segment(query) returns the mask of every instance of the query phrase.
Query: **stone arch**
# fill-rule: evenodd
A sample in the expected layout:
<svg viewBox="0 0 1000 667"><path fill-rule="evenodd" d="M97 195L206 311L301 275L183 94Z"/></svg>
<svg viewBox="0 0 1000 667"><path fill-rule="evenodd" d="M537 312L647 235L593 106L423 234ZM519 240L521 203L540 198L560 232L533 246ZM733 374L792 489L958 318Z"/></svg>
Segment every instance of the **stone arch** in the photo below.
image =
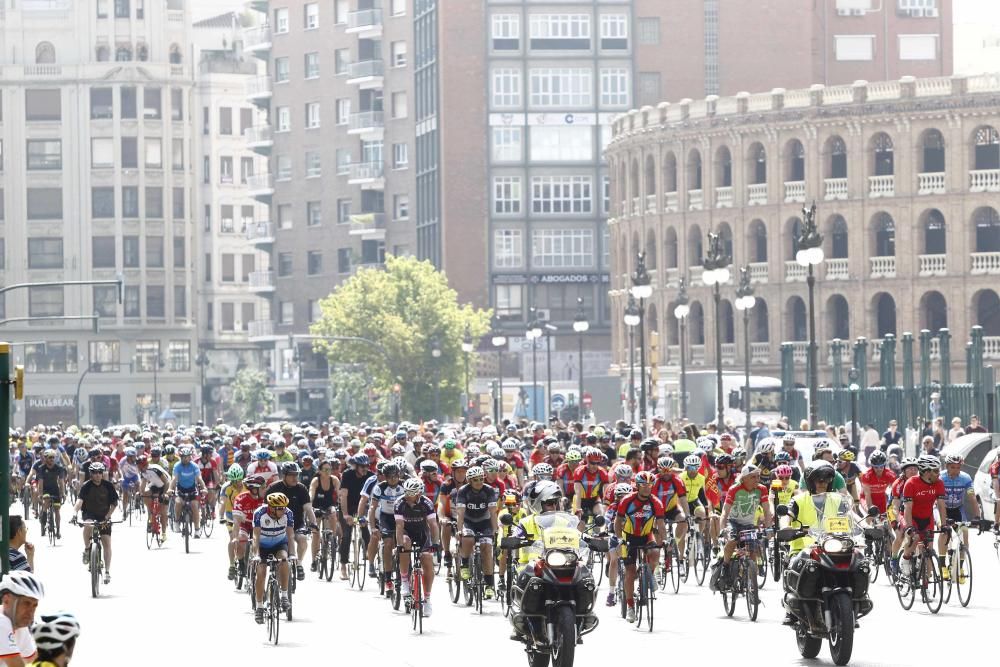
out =
<svg viewBox="0 0 1000 667"><path fill-rule="evenodd" d="M923 294L920 300L920 329L927 329L936 334L940 329L948 328L948 314L947 303L944 297L939 291L931 290Z"/></svg>
<svg viewBox="0 0 1000 667"><path fill-rule="evenodd" d="M895 256L895 251L896 241L895 237L896 229L895 223L891 215L883 211L875 214L872 218L871 224L872 242L872 256L879 257Z"/></svg>
<svg viewBox="0 0 1000 667"><path fill-rule="evenodd" d="M800 140L793 138L786 143L784 152L785 174L785 180L791 182L805 180L805 171L806 155L804 147Z"/></svg>
<svg viewBox="0 0 1000 667"><path fill-rule="evenodd" d="M646 234L645 259L647 269L652 270L657 270L657 247L655 231L654 229L649 229Z"/></svg>
<svg viewBox="0 0 1000 667"><path fill-rule="evenodd" d="M722 343L728 344L735 343L735 321L733 303L727 299L720 300L720 310L719 314L720 322L720 331L722 339Z"/></svg>
<svg viewBox="0 0 1000 667"><path fill-rule="evenodd" d="M172 64L182 64L182 53L181 49L179 45L175 43L169 47L169 62Z"/></svg>
<svg viewBox="0 0 1000 667"><path fill-rule="evenodd" d="M716 149L714 165L714 181L715 187L728 187L732 186L732 159L730 150L725 144Z"/></svg>
<svg viewBox="0 0 1000 667"><path fill-rule="evenodd" d="M917 220L923 241L923 247L922 254L933 255L939 255L946 254L946 230L945 219L941 211L935 208L924 211Z"/></svg>
<svg viewBox="0 0 1000 667"><path fill-rule="evenodd" d="M115 61L122 62L128 62L132 60L132 50L130 46L124 45L120 45L116 48L115 55Z"/></svg>
<svg viewBox="0 0 1000 667"><path fill-rule="evenodd" d="M769 342L769 327L768 308L766 300L758 296L754 306L750 312L750 332L751 342Z"/></svg>
<svg viewBox="0 0 1000 667"><path fill-rule="evenodd" d="M750 222L748 230L748 242L747 246L748 250L749 261L755 263L768 261L767 234L767 229L765 224L761 219L756 219Z"/></svg>
<svg viewBox="0 0 1000 667"><path fill-rule="evenodd" d="M1000 134L993 126L986 125L977 127L973 134L971 142L972 156L971 162L974 170L987 170L1000 169Z"/></svg>
<svg viewBox="0 0 1000 667"><path fill-rule="evenodd" d="M850 331L850 312L847 300L843 295L835 294L828 298L826 306L824 310L826 319L826 334L828 339L838 338L847 341L851 340Z"/></svg>
<svg viewBox="0 0 1000 667"><path fill-rule="evenodd" d="M1000 298L994 289L983 289L974 294L972 300L973 310L975 314L975 323L982 327L984 336L1000 336Z"/></svg>
<svg viewBox="0 0 1000 667"><path fill-rule="evenodd" d="M894 146L893 141L889 134L882 132L878 132L873 134L869 142L869 147L872 157L872 175L877 176L885 176L894 174Z"/></svg>
<svg viewBox="0 0 1000 667"><path fill-rule="evenodd" d="M930 128L921 133L918 143L918 165L920 173L940 173L945 172L946 158L945 140L943 135L937 128Z"/></svg>
<svg viewBox="0 0 1000 667"><path fill-rule="evenodd" d="M673 151L667 151L663 158L662 171L663 189L664 193L677 191L677 164L676 157Z"/></svg>
<svg viewBox="0 0 1000 667"><path fill-rule="evenodd" d="M767 182L767 159L766 150L761 142L754 142L749 148L747 155L747 163L746 167L747 179L747 184L763 184Z"/></svg>
<svg viewBox="0 0 1000 667"><path fill-rule="evenodd" d="M700 301L695 300L690 303L690 312L688 316L688 337L690 345L705 345L705 325L704 310Z"/></svg>
<svg viewBox="0 0 1000 667"><path fill-rule="evenodd" d="M824 178L847 178L847 149L846 142L838 135L833 135L828 138L824 144Z"/></svg>
<svg viewBox="0 0 1000 667"><path fill-rule="evenodd" d="M54 64L56 60L56 54L55 49L52 43L47 41L42 41L36 45L35 56L35 64Z"/></svg>
<svg viewBox="0 0 1000 667"><path fill-rule="evenodd" d="M786 303L786 332L785 339L789 341L803 341L808 339L808 327L806 307L804 300L798 296L790 296Z"/></svg>
<svg viewBox="0 0 1000 667"><path fill-rule="evenodd" d="M974 211L972 222L972 233L974 237L974 244L975 252L1000 252L1000 216L993 207L980 207Z"/></svg>
<svg viewBox="0 0 1000 667"><path fill-rule="evenodd" d="M702 265L703 251L703 240L699 225L695 224L690 226L688 230L687 247L687 267Z"/></svg>
<svg viewBox="0 0 1000 667"><path fill-rule="evenodd" d="M669 269L678 267L678 241L676 229L672 226L668 226L664 233L665 240L664 245L664 255L663 259L664 267Z"/></svg>
<svg viewBox="0 0 1000 667"><path fill-rule="evenodd" d="M655 198L657 193L656 173L655 160L651 154L646 156L644 170L644 194L647 198L651 196ZM654 212L656 208L654 203Z"/></svg>
<svg viewBox="0 0 1000 667"><path fill-rule="evenodd" d="M826 248L827 256L832 259L847 259L849 251L849 236L848 227L844 218L839 214L833 214L827 220L825 233L827 249Z"/></svg>
<svg viewBox="0 0 1000 667"><path fill-rule="evenodd" d="M722 249L726 255L731 261L734 256L733 250L734 250L733 234L732 229L728 222L721 222L718 227L718 232L720 237Z"/></svg>
<svg viewBox="0 0 1000 667"><path fill-rule="evenodd" d="M688 154L687 165L687 190L701 190L703 185L702 178L702 161L701 152L696 148L692 148Z"/></svg>
<svg viewBox="0 0 1000 667"><path fill-rule="evenodd" d="M882 339L888 333L896 334L896 325L897 317L895 300L889 293L881 292L873 296L872 301L872 318L869 320L875 324L875 328L873 332L873 337L877 339Z"/></svg>
<svg viewBox="0 0 1000 667"><path fill-rule="evenodd" d="M803 224L801 218L797 216L793 216L786 221L785 226L785 232L784 237L786 240L788 251L786 258L787 261L795 260L798 247L798 240L802 234Z"/></svg>

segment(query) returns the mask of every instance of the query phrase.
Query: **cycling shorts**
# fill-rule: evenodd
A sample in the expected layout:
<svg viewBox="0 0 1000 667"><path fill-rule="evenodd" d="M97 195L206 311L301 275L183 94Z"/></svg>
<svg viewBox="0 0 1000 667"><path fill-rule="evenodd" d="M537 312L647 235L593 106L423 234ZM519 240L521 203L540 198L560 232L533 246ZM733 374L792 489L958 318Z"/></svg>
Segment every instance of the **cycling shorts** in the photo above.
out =
<svg viewBox="0 0 1000 667"><path fill-rule="evenodd" d="M378 527L383 537L394 537L396 525L394 514L379 513L378 520Z"/></svg>
<svg viewBox="0 0 1000 667"><path fill-rule="evenodd" d="M647 545L651 540L651 535L628 535L625 542L626 552L623 562L625 566L632 566L636 565L640 550L635 547Z"/></svg>
<svg viewBox="0 0 1000 667"><path fill-rule="evenodd" d="M287 542L281 542L281 543L268 547L261 545L259 549L259 555L262 561L266 561L269 556L273 556L277 558L287 557L288 547Z"/></svg>
<svg viewBox="0 0 1000 667"><path fill-rule="evenodd" d="M463 537L474 537L477 542L481 544L493 544L493 532L490 519L480 521L465 521L463 533Z"/></svg>
<svg viewBox="0 0 1000 667"><path fill-rule="evenodd" d="M964 507L958 507L954 508L946 508L946 518L952 521L959 522L968 521L967 515Z"/></svg>

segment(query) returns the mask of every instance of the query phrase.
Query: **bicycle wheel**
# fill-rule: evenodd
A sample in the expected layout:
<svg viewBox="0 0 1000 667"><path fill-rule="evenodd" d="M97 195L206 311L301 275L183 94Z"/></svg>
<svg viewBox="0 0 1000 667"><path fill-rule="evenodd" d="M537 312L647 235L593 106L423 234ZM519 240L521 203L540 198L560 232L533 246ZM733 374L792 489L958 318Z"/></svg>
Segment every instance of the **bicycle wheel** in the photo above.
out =
<svg viewBox="0 0 1000 667"><path fill-rule="evenodd" d="M418 569L411 570L412 582L412 602L410 606L411 617L414 630L422 634L422 607L423 603L422 588L422 575Z"/></svg>
<svg viewBox="0 0 1000 667"><path fill-rule="evenodd" d="M476 610L479 614L483 614L483 601L485 584L482 563L481 554L478 550L474 555L474 576L475 584L474 589Z"/></svg>
<svg viewBox="0 0 1000 667"><path fill-rule="evenodd" d="M214 532L215 520L214 513L207 508L205 508L201 517L203 533L206 538L210 538Z"/></svg>
<svg viewBox="0 0 1000 667"><path fill-rule="evenodd" d="M967 548L963 543L960 549L960 561L956 580L956 568L952 567L951 577L956 583L959 600L963 607L967 607L971 599L971 595L973 576L973 568L971 554Z"/></svg>
<svg viewBox="0 0 1000 667"><path fill-rule="evenodd" d="M921 582L922 586L922 598L928 609L933 614L937 614L943 604L944 594L943 590L944 586L939 563L937 557L931 553L931 555L922 557L923 563Z"/></svg>
<svg viewBox="0 0 1000 667"><path fill-rule="evenodd" d="M328 532L326 539L327 548L326 563L326 582L332 581L336 566L337 554L339 546L337 538L332 532Z"/></svg>
<svg viewBox="0 0 1000 667"><path fill-rule="evenodd" d="M668 550L668 570L669 582L674 594L678 594L681 581L681 566L679 549L676 543L672 541Z"/></svg>
<svg viewBox="0 0 1000 667"><path fill-rule="evenodd" d="M54 516L55 516L55 508L50 508L47 513L47 529L50 545L55 547L56 543L56 532Z"/></svg>
<svg viewBox="0 0 1000 667"><path fill-rule="evenodd" d="M757 549L758 553L752 559L756 566L755 573L758 578L758 589L764 587L767 580L769 560L773 555L769 546L770 544L768 540L761 540L757 542Z"/></svg>
<svg viewBox="0 0 1000 667"><path fill-rule="evenodd" d="M271 615L273 627L273 642L276 646L278 643L281 618L281 608L280 595L276 579L272 580L270 601L269 605L272 611Z"/></svg>
<svg viewBox="0 0 1000 667"><path fill-rule="evenodd" d="M327 571L327 554L328 544L327 535L321 535L320 546L320 551L317 557L316 561L318 577L321 581L325 579Z"/></svg>
<svg viewBox="0 0 1000 667"><path fill-rule="evenodd" d="M148 550L151 550L153 542L155 538L152 519L151 518L147 520L146 533L146 545Z"/></svg>
<svg viewBox="0 0 1000 667"><path fill-rule="evenodd" d="M236 590L242 590L243 584L245 579L246 565L246 560L244 556L236 560L237 571L236 572L236 576L234 580Z"/></svg>
<svg viewBox="0 0 1000 667"><path fill-rule="evenodd" d="M595 581L595 588L599 588L603 580L606 566L607 566L606 554L604 552L600 552L595 555L596 573L592 571Z"/></svg>
<svg viewBox="0 0 1000 667"><path fill-rule="evenodd" d="M903 576L901 572L894 580L894 586L896 590L897 596L901 605L904 610L908 610L912 608L915 598L915 588L911 579L914 575L907 576ZM916 565L911 559L911 564ZM902 559L899 566L902 567Z"/></svg>
<svg viewBox="0 0 1000 667"><path fill-rule="evenodd" d="M643 568L644 576L644 584L646 592L645 596L646 620L649 632L652 632L654 620L654 608L656 589L655 581L653 579L651 572L648 565Z"/></svg>
<svg viewBox="0 0 1000 667"><path fill-rule="evenodd" d="M698 586L702 586L706 577L707 572L709 568L709 564L705 549L704 543L699 537L694 548L694 560L690 563L689 567L693 568L696 580Z"/></svg>
<svg viewBox="0 0 1000 667"><path fill-rule="evenodd" d="M401 576L399 568L398 557L397 558L395 567L392 574L392 578L393 588L391 596L391 601L393 609L397 612L400 608L401 602Z"/></svg>
<svg viewBox="0 0 1000 667"><path fill-rule="evenodd" d="M957 575L957 571L955 567L955 554L953 550L949 550L947 553L946 560L950 570L950 575L948 579L944 580L942 572L942 597L944 605L950 602L952 591L955 586L955 582Z"/></svg>
<svg viewBox="0 0 1000 667"><path fill-rule="evenodd" d="M730 565L730 583L728 588L724 588L720 590L725 612L728 617L732 617L735 611L736 599L738 594L736 581L731 572L732 569ZM727 567L724 563L719 567Z"/></svg>
<svg viewBox="0 0 1000 667"><path fill-rule="evenodd" d="M293 563L289 562L289 568L288 589L287 593L288 599L288 608L285 613L287 621L291 622L293 619L293 596L296 590L296 584L297 580Z"/></svg>
<svg viewBox="0 0 1000 667"><path fill-rule="evenodd" d="M100 591L101 559L101 551L100 542L91 544L89 563L91 578L91 587L92 597L96 598L99 597ZM93 526L93 530L98 530L97 526Z"/></svg>
<svg viewBox="0 0 1000 667"><path fill-rule="evenodd" d="M771 567L772 578L776 582L781 581L782 561L782 554L776 538L772 551L774 556L770 563Z"/></svg>
<svg viewBox="0 0 1000 667"><path fill-rule="evenodd" d="M745 576L746 584L745 597L749 616L751 621L755 622L758 615L759 606L758 569L757 563L750 559L746 564Z"/></svg>

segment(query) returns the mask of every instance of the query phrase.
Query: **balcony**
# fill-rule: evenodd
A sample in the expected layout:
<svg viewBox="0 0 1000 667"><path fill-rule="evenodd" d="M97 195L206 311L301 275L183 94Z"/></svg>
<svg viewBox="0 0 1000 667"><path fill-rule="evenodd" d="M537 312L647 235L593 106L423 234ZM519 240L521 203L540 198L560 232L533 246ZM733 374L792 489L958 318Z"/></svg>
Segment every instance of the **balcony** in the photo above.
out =
<svg viewBox="0 0 1000 667"><path fill-rule="evenodd" d="M869 198L890 197L895 196L894 181L894 175L884 175L880 176L869 176Z"/></svg>
<svg viewBox="0 0 1000 667"><path fill-rule="evenodd" d="M274 337L274 322L271 320L254 320L249 322L248 327L248 337L251 342L258 340L266 340Z"/></svg>
<svg viewBox="0 0 1000 667"><path fill-rule="evenodd" d="M656 214L657 210L657 196L654 194L646 196L646 213L651 215Z"/></svg>
<svg viewBox="0 0 1000 667"><path fill-rule="evenodd" d="M703 210L704 201L703 192L701 189L688 190L688 198L689 210Z"/></svg>
<svg viewBox="0 0 1000 667"><path fill-rule="evenodd" d="M807 361L808 355L809 345L808 341L795 341L791 343L793 347L793 359L795 362L804 363Z"/></svg>
<svg viewBox="0 0 1000 667"><path fill-rule="evenodd" d="M847 258L833 258L825 261L825 280L849 280L849 275L848 266L849 262Z"/></svg>
<svg viewBox="0 0 1000 667"><path fill-rule="evenodd" d="M665 286L669 288L675 288L679 286L679 269L675 267L665 269Z"/></svg>
<svg viewBox="0 0 1000 667"><path fill-rule="evenodd" d="M716 208L732 208L734 199L733 190L731 186L715 187L715 204Z"/></svg>
<svg viewBox="0 0 1000 667"><path fill-rule="evenodd" d="M1000 252L975 252L971 254L971 273L976 275L991 274L1000 274Z"/></svg>
<svg viewBox="0 0 1000 667"><path fill-rule="evenodd" d="M928 255L918 255L918 275L922 277L929 276L945 276L947 273L947 256L943 254L930 254Z"/></svg>
<svg viewBox="0 0 1000 667"><path fill-rule="evenodd" d="M970 178L970 192L974 193L987 192L1000 192L1000 169L988 169L986 170L972 170L969 172Z"/></svg>
<svg viewBox="0 0 1000 667"><path fill-rule="evenodd" d="M641 215L642 211L642 206L641 208L642 201L641 197L632 197L631 210L631 216L637 216Z"/></svg>
<svg viewBox="0 0 1000 667"><path fill-rule="evenodd" d="M264 25L248 28L243 31L244 53L253 55L264 60L268 60L272 44L271 30L269 25Z"/></svg>
<svg viewBox="0 0 1000 667"><path fill-rule="evenodd" d="M794 202L803 203L805 202L806 187L804 181L792 181L784 183L785 203L790 203Z"/></svg>
<svg viewBox="0 0 1000 667"><path fill-rule="evenodd" d="M273 271L256 271L249 274L249 288L251 292L261 294L272 293L276 290L275 279L275 275Z"/></svg>
<svg viewBox="0 0 1000 667"><path fill-rule="evenodd" d="M257 222L247 225L245 232L245 239L257 247L274 245L275 237L274 225L270 222Z"/></svg>
<svg viewBox="0 0 1000 667"><path fill-rule="evenodd" d="M896 278L896 258L893 256L870 257L870 278Z"/></svg>
<svg viewBox="0 0 1000 667"><path fill-rule="evenodd" d="M806 280L807 272L807 267L800 264L796 260L785 261L785 282L802 282Z"/></svg>
<svg viewBox="0 0 1000 667"><path fill-rule="evenodd" d="M689 287L693 286L695 287L704 286L703 277L703 266L699 264L700 265L691 266L689 270L690 275L690 279L688 283Z"/></svg>
<svg viewBox="0 0 1000 667"><path fill-rule="evenodd" d="M757 184L749 184L747 187L747 206L760 205L767 205L767 183L759 183Z"/></svg>
<svg viewBox="0 0 1000 667"><path fill-rule="evenodd" d="M386 235L386 216L384 212L365 212L357 214L350 215L351 228L348 235L355 236L359 236L363 240L384 240Z"/></svg>
<svg viewBox="0 0 1000 667"><path fill-rule="evenodd" d="M270 79L266 76L259 76L247 80L245 91L248 100L261 107L267 107L272 96L272 92Z"/></svg>
<svg viewBox="0 0 1000 667"><path fill-rule="evenodd" d="M257 174L249 176L247 182L247 191L249 195L260 200L269 201L274 192L273 178L269 172L264 174Z"/></svg>
<svg viewBox="0 0 1000 667"><path fill-rule="evenodd" d="M704 366L706 362L706 347L703 343L699 345L691 345L691 364L694 366Z"/></svg>
<svg viewBox="0 0 1000 667"><path fill-rule="evenodd" d="M934 194L943 195L946 191L945 172L935 172L933 173L922 173L918 174L918 184L917 195L930 195Z"/></svg>
<svg viewBox="0 0 1000 667"><path fill-rule="evenodd" d="M849 367L852 361L853 349L849 341L841 341L842 343L840 351L841 361L845 362ZM834 360L834 350L831 340L827 345L828 350L827 355L828 363L833 364Z"/></svg>
<svg viewBox="0 0 1000 667"><path fill-rule="evenodd" d="M261 155L269 155L273 146L273 132L270 124L247 128L244 136L248 148Z"/></svg>
<svg viewBox="0 0 1000 667"><path fill-rule="evenodd" d="M751 342L750 347L751 363L756 364L760 363L765 364L770 362L770 342Z"/></svg>
<svg viewBox="0 0 1000 667"><path fill-rule="evenodd" d="M348 184L368 185L375 189L380 189L379 186L384 187L384 164L381 160L376 162L370 162L354 163L350 165L348 179Z"/></svg>
<svg viewBox="0 0 1000 667"><path fill-rule="evenodd" d="M376 38L381 36L383 21L381 8L372 8L348 12L346 33L351 34L356 34L361 38Z"/></svg>
<svg viewBox="0 0 1000 667"><path fill-rule="evenodd" d="M347 83L353 85L357 85L362 89L380 88L383 86L384 66L384 61L380 59L374 60L365 60L349 64L348 69L348 76Z"/></svg>
<svg viewBox="0 0 1000 667"><path fill-rule="evenodd" d="M767 283L769 275L769 266L768 262L753 262L748 264L750 283Z"/></svg>
<svg viewBox="0 0 1000 667"><path fill-rule="evenodd" d="M824 180L824 198L826 201L839 200L846 200L848 197L848 182L847 178L828 178Z"/></svg>
<svg viewBox="0 0 1000 667"><path fill-rule="evenodd" d="M362 140L380 139L383 137L384 129L384 113L381 111L361 111L363 112L352 113L349 118L348 134L361 135Z"/></svg>
<svg viewBox="0 0 1000 667"><path fill-rule="evenodd" d="M721 343L721 360L723 365L734 365L736 361L736 343Z"/></svg>
<svg viewBox="0 0 1000 667"><path fill-rule="evenodd" d="M1000 359L1000 337L994 336L987 336L983 338L984 350L983 355L984 359Z"/></svg>
<svg viewBox="0 0 1000 667"><path fill-rule="evenodd" d="M677 191L664 193L664 212L669 213L679 211L679 197Z"/></svg>

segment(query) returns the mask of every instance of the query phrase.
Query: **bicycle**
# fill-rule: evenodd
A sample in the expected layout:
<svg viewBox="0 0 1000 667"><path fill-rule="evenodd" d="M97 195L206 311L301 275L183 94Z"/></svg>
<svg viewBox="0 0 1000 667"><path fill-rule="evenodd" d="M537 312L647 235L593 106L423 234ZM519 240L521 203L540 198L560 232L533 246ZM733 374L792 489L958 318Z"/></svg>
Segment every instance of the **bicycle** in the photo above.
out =
<svg viewBox="0 0 1000 667"><path fill-rule="evenodd" d="M50 494L45 493L42 498L42 512L39 518L43 529L43 534L47 533L50 545L55 547L57 539L57 531L55 521L55 517L61 507L61 503L52 501Z"/></svg>
<svg viewBox="0 0 1000 667"><path fill-rule="evenodd" d="M873 526L864 528L864 534L866 541L866 547L865 552L872 565L869 572L869 580L872 584L877 580L880 570L884 570L887 576L891 579L893 575L891 571L891 542L888 525L883 515Z"/></svg>
<svg viewBox="0 0 1000 667"><path fill-rule="evenodd" d="M648 626L648 631L652 632L654 620L654 605L656 598L657 583L652 570L643 552L653 549L658 549L666 546L653 543L628 547L638 551L637 558L637 567L636 577L638 585L638 598L634 600L636 611L636 627L642 627L644 615ZM673 548L676 550L676 543Z"/></svg>
<svg viewBox="0 0 1000 667"><path fill-rule="evenodd" d="M681 571L683 567L678 546L674 533L675 522L668 522L666 528L667 537L664 542L662 553L662 561L657 571L660 590L666 590L668 580L675 594L679 593L680 583L683 576Z"/></svg>
<svg viewBox="0 0 1000 667"><path fill-rule="evenodd" d="M759 598L757 560L761 531L755 529L739 531L737 538L737 549L729 563L730 574L728 587L720 587L725 611L727 616L732 617L734 613L737 599L741 595L745 597L749 616L751 621L756 622L760 602Z"/></svg>
<svg viewBox="0 0 1000 667"><path fill-rule="evenodd" d="M122 522L107 520L99 521L87 520L78 522L74 516L72 523L85 527L89 525L92 529L90 544L88 548L88 569L90 574L92 598L98 598L100 594L101 573L104 568L103 549L100 532L103 527Z"/></svg>
<svg viewBox="0 0 1000 667"><path fill-rule="evenodd" d="M216 503L207 503L207 499L206 494L199 494L200 516L200 522L199 529L206 538L210 538L213 532L216 518L215 513Z"/></svg>
<svg viewBox="0 0 1000 667"><path fill-rule="evenodd" d="M32 492L30 486L22 482L20 494L20 498L23 508L23 517L25 521L29 520L31 515L32 501Z"/></svg>
<svg viewBox="0 0 1000 667"><path fill-rule="evenodd" d="M148 550L151 549L154 541L156 542L158 548L163 545L162 528L160 521L161 506L159 494L145 494L146 497L151 499L151 510L147 519L146 528L146 545Z"/></svg>
<svg viewBox="0 0 1000 667"><path fill-rule="evenodd" d="M620 545L617 561L617 569L618 571L616 585L616 595L619 602L621 619L625 619L627 615L627 603L625 595L624 584L625 567L624 562L625 557L624 550L624 545Z"/></svg>
<svg viewBox="0 0 1000 667"><path fill-rule="evenodd" d="M912 568L910 574L899 573L895 581L897 596L903 609L908 610L912 608L916 595L916 590L920 590L922 600L932 614L937 614L943 603L943 581L938 559L933 549L933 535L946 532L942 530L926 530L919 535L920 539L910 560ZM913 535L914 531L911 527L908 539L914 539Z"/></svg>
<svg viewBox="0 0 1000 667"><path fill-rule="evenodd" d="M481 547L477 539L474 544L470 567L470 577L468 581L463 581L462 586L467 607L475 605L475 609L479 614L483 614L483 602L485 591L485 577L483 571Z"/></svg>
<svg viewBox="0 0 1000 667"><path fill-rule="evenodd" d="M423 579L421 557L424 551L418 548L405 549L397 546L396 553L396 561L398 565L400 554L407 553L411 555L411 566L410 570L411 592L405 602L405 609L411 616L414 630L422 634L423 625L424 605L426 601L423 590Z"/></svg>
<svg viewBox="0 0 1000 667"><path fill-rule="evenodd" d="M334 530L329 528L330 518L334 516L333 510L318 510L316 514L319 522L320 546L317 568L318 575L321 580L331 581L336 568L338 541Z"/></svg>
<svg viewBox="0 0 1000 667"><path fill-rule="evenodd" d="M352 556L351 571L351 587L357 586L359 590L363 590L367 573L367 543L362 536L362 532L363 523L356 521L352 531L351 543Z"/></svg>
<svg viewBox="0 0 1000 667"><path fill-rule="evenodd" d="M457 524L454 520L450 520L452 539L450 545L445 545L444 548L448 548L451 555L451 567L447 567L446 580L449 590L449 597L454 604L458 604L459 600L462 596L463 583L460 576L461 562L461 558L458 543L457 528Z"/></svg>
<svg viewBox="0 0 1000 667"><path fill-rule="evenodd" d="M709 568L709 561L711 550L709 537L702 531L701 526L707 519L695 517L691 520L691 527L687 536L686 555L687 565L684 569L684 582L687 583L690 571L694 570L695 575L698 586L702 586Z"/></svg>
<svg viewBox="0 0 1000 667"><path fill-rule="evenodd" d="M950 522L951 533L946 554L949 570L944 603L950 602L952 589L956 589L961 606L967 607L971 599L971 594L973 575L973 567L971 554L962 536L963 529L982 526L981 521L971 521L967 522Z"/></svg>
<svg viewBox="0 0 1000 667"><path fill-rule="evenodd" d="M269 568L265 585L264 606L264 614L268 631L268 640L277 646L278 642L282 609L280 597L280 590L278 582L278 569L279 561L272 556L269 556L264 566ZM289 581L294 580L294 575L290 575ZM255 563L254 569L259 564Z"/></svg>
<svg viewBox="0 0 1000 667"><path fill-rule="evenodd" d="M497 592L497 596L501 603L501 606L505 617L512 613L512 599L513 581L516 576L516 571L514 563L515 554L518 550L498 548L498 552L503 552L505 565L504 570L501 576L500 588ZM499 563L499 557L495 561Z"/></svg>
<svg viewBox="0 0 1000 667"><path fill-rule="evenodd" d="M197 499L198 495L193 495L181 492L178 492L182 505L180 518L174 523L178 523L184 540L185 553L190 553L190 540L196 529L193 524L191 508L191 502Z"/></svg>

